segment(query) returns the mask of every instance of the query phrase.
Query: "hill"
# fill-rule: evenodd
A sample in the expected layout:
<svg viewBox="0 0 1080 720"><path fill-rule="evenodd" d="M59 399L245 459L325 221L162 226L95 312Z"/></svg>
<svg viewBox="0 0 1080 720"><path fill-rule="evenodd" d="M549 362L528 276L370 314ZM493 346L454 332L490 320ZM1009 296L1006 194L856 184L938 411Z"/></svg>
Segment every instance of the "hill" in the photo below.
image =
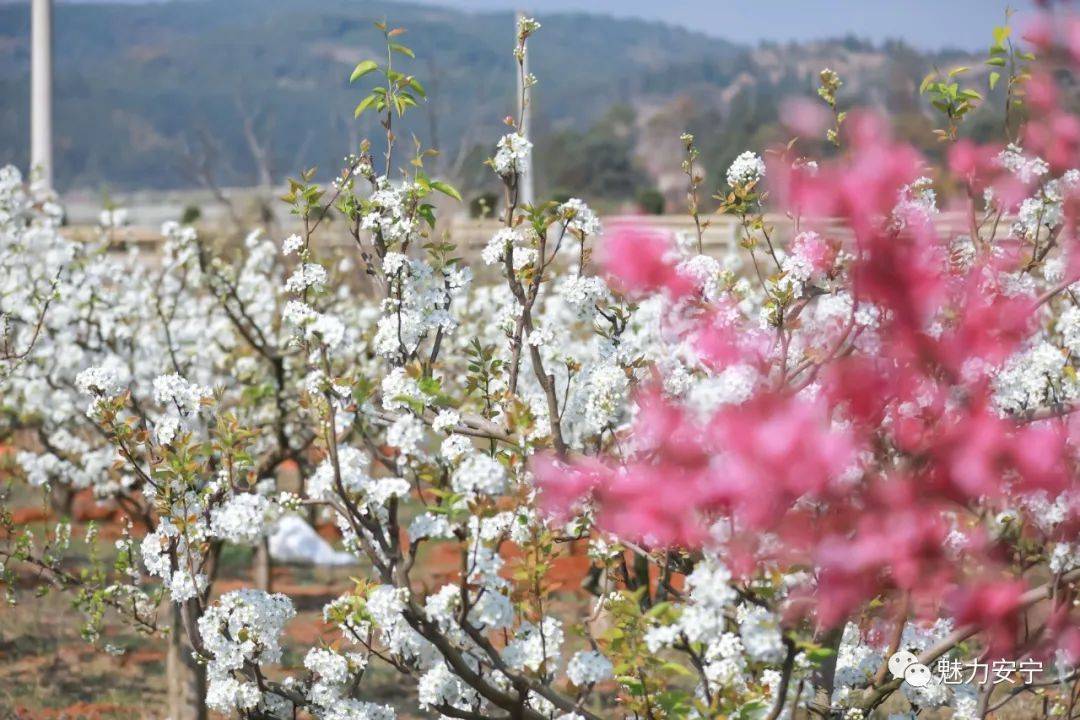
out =
<svg viewBox="0 0 1080 720"><path fill-rule="evenodd" d="M373 119L351 119L360 92L346 83L350 68L360 59L376 54L378 38L370 23L385 18L408 28L408 41L418 54L409 70L425 81L431 100L406 129L443 150L440 169L466 187L480 189L486 181L474 168L502 131L501 119L513 109L512 16L507 13L475 13L380 1L321 0L318 4L283 0L194 0L159 4L60 4L55 8L57 176L61 189L175 188L194 185L208 172L222 185L244 185L283 177L303 166L334 168L363 135L377 135ZM531 46L531 69L541 79L535 94L534 128L541 150L538 183L548 193L568 186L602 198L623 199L645 188L676 182L678 135L687 127L698 133L706 166L717 170L740 150L773 134L778 104L785 95L812 93L817 71L829 64L844 75L846 99L899 108L916 119L922 112L915 87L930 64L952 61L949 55L923 56L899 44L877 47L852 39L809 45L743 47L664 24L579 14L540 17L544 27ZM0 163L28 161L29 11L26 4L0 6Z"/></svg>

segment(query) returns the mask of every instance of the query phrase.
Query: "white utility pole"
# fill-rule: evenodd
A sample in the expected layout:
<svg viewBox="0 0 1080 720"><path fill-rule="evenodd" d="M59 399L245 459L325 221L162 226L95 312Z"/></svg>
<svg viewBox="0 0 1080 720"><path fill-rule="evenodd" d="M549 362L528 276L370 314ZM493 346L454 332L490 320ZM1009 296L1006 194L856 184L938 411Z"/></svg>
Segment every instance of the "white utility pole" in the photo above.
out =
<svg viewBox="0 0 1080 720"><path fill-rule="evenodd" d="M517 73L517 97L519 116L521 120L520 132L526 139L530 139L531 127L531 89L523 85L529 73L527 42L522 62L521 71ZM518 198L520 204L532 205L535 201L534 188L533 153L529 153L524 166L522 176L518 179L520 184ZM515 24L515 37L521 19L525 17L525 13L519 10L516 15Z"/></svg>
<svg viewBox="0 0 1080 720"><path fill-rule="evenodd" d="M53 182L52 112L52 28L53 0L32 0L31 77L31 172L37 171L41 182L51 189Z"/></svg>

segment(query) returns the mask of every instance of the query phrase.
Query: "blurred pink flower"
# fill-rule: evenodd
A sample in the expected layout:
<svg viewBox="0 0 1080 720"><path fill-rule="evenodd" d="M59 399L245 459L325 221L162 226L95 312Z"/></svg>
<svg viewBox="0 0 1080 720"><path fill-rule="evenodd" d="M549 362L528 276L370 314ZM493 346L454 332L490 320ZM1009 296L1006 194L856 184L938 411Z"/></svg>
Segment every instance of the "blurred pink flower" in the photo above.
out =
<svg viewBox="0 0 1080 720"><path fill-rule="evenodd" d="M624 223L614 224L608 231L601 246L603 267L623 291L638 294L653 293L666 290L674 297L680 297L693 291L694 285L691 279L680 274L670 256L671 243L667 235L660 231Z"/></svg>
<svg viewBox="0 0 1080 720"><path fill-rule="evenodd" d="M958 625L973 625L987 633L990 657L1006 657L1010 655L1018 638L1019 622L1018 610L1022 608L1022 598L1027 588L1026 583L1020 580L988 580L956 590L952 599L953 613Z"/></svg>

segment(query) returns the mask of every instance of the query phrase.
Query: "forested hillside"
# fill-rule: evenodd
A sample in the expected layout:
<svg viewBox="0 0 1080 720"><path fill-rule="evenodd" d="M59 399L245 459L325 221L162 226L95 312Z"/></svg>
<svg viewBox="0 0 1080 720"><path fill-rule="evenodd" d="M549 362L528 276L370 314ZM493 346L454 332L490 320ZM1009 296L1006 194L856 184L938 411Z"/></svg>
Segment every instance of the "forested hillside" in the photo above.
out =
<svg viewBox="0 0 1080 720"><path fill-rule="evenodd" d="M370 23L385 17L408 28L408 42L418 53L408 69L424 80L429 91L428 110L416 114L403 131L443 150L438 169L471 191L481 190L486 176L478 166L500 132L501 120L513 107L514 75L505 50L512 44L513 19L506 13L476 14L396 3L329 0L316 4L284 0L193 1L156 4L58 4L56 17L58 182L63 189L175 188L199 184L208 173L221 185L247 185L281 178L306 163L332 169L363 135L371 134L373 120L353 121L352 112L360 93L346 82L352 65L375 52L378 38ZM662 24L565 13L539 18L547 29L531 48L531 68L540 80L534 95L539 189L552 194L571 186L599 201L625 199L658 187L675 197L678 137L685 128L696 132L706 169L714 173L742 150L776 134L775 121L780 100L793 94L812 94L818 71L827 64L842 73L844 99L886 106L906 124L925 125L917 84L931 64L960 62L957 56L926 57L900 45L875 47L852 39L814 45L745 47ZM28 151L29 15L27 3L0 6L0 162L26 163Z"/></svg>

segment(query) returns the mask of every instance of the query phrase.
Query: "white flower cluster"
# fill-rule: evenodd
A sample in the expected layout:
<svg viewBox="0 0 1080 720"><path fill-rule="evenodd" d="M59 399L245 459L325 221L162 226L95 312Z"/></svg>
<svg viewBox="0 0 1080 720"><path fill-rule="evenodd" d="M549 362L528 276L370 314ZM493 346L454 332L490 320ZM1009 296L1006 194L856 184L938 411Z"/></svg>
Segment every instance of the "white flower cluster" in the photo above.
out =
<svg viewBox="0 0 1080 720"><path fill-rule="evenodd" d="M408 481L398 477L386 477L374 478L369 475L370 457L358 449L347 446L338 448L336 464L333 458L327 458L320 463L308 484L308 491L314 498L328 500L339 497L338 478L346 495L353 499L359 499L373 510L382 506L392 497L407 495L410 488Z"/></svg>
<svg viewBox="0 0 1080 720"><path fill-rule="evenodd" d="M93 418L97 417L102 402L115 396L122 390L122 385L116 370L110 367L98 367L94 366L79 372L75 379L75 384L79 391L91 398L91 402L86 412L88 417Z"/></svg>
<svg viewBox="0 0 1080 720"><path fill-rule="evenodd" d="M893 219L901 226L911 222L918 221L923 223L928 222L938 213L936 193L933 188L933 182L931 178L922 176L901 189L899 200L893 211Z"/></svg>
<svg viewBox="0 0 1080 720"><path fill-rule="evenodd" d="M742 187L759 180L765 176L766 170L765 164L762 158L751 151L745 151L736 158L729 167L726 173L727 184L733 188Z"/></svg>
<svg viewBox="0 0 1080 720"><path fill-rule="evenodd" d="M745 692L752 675L750 668L755 663L771 664L783 659L785 652L778 617L761 607L740 601L731 583L731 573L715 557L707 556L686 579L689 597L675 623L658 623L647 631L645 639L651 653L683 643L700 643L703 647L704 673L710 684Z"/></svg>
<svg viewBox="0 0 1080 720"><path fill-rule="evenodd" d="M501 176L505 177L525 172L526 162L534 145L522 135L516 132L505 135L498 141L495 155L493 159L493 165L495 172Z"/></svg>
<svg viewBox="0 0 1080 720"><path fill-rule="evenodd" d="M415 238L419 229L417 219L414 214L417 186L406 183L395 186L384 176L376 179L376 189L369 199L368 210L361 219L361 228L378 235L388 248L401 248Z"/></svg>
<svg viewBox="0 0 1080 720"><path fill-rule="evenodd" d="M1014 175L1023 183L1027 184L1036 181L1049 172L1049 165L1040 158L1026 155L1021 147L1015 144L1009 144L998 156L997 160L1000 165Z"/></svg>
<svg viewBox="0 0 1080 720"><path fill-rule="evenodd" d="M226 593L199 618L198 626L209 660L207 664L207 705L218 712L254 711L264 703L263 693L254 679L243 674L247 667L278 663L281 658L280 636L286 623L295 616L295 610L289 598L280 594L270 594L259 590L244 589ZM267 697L274 712L281 710L281 699L273 700Z"/></svg>
<svg viewBox="0 0 1080 720"><path fill-rule="evenodd" d="M210 530L213 535L236 544L247 545L256 545L268 532L270 526L281 516L281 506L264 496L256 493L244 493L233 496L211 510Z"/></svg>
<svg viewBox="0 0 1080 720"><path fill-rule="evenodd" d="M577 276L561 277L557 282L555 291L568 306L572 308L580 316L592 318L595 313L596 304L611 301L611 292L605 281L597 276Z"/></svg>
<svg viewBox="0 0 1080 720"><path fill-rule="evenodd" d="M418 683L419 704L421 709L434 709L440 706L447 706L466 712L476 705L478 701L477 691L467 685L444 663L440 662L422 675Z"/></svg>
<svg viewBox="0 0 1080 720"><path fill-rule="evenodd" d="M432 429L436 432L445 432L452 431L461 421L461 415L457 410L449 409L440 410L432 422Z"/></svg>
<svg viewBox="0 0 1080 720"><path fill-rule="evenodd" d="M200 519L190 523L184 519L180 527L168 518L162 518L155 530L144 537L140 545L140 553L148 573L161 578L163 586L169 590L173 602L181 603L191 599L205 590L208 581L205 573L193 570L188 561L193 555L193 549L209 536L209 527ZM200 501L188 492L180 505L189 513L188 517L198 517L202 509Z"/></svg>
<svg viewBox="0 0 1080 720"><path fill-rule="evenodd" d="M1060 348L1045 340L1009 359L995 377L995 401L1002 411L1013 414L1025 413L1045 406L1058 405L1080 397L1080 383L1074 372L1067 372L1068 360L1066 353Z"/></svg>
<svg viewBox="0 0 1080 720"><path fill-rule="evenodd" d="M564 638L562 623L559 619L547 615L538 626L525 621L513 638L502 651L502 657L509 667L518 670L525 668L538 673L542 668L547 672L551 672L559 659Z"/></svg>
<svg viewBox="0 0 1080 720"><path fill-rule="evenodd" d="M367 658L357 653L341 654L330 648L312 648L305 657L304 666L316 676L309 693L311 701L319 708L318 717L328 720L392 720L397 716L391 707L348 697L349 686L356 674L367 666Z"/></svg>
<svg viewBox="0 0 1080 720"><path fill-rule="evenodd" d="M697 287L706 299L714 300L720 297L720 289L725 273L720 261L708 255L699 255L689 256L679 262L678 269L682 275L695 281Z"/></svg>
<svg viewBox="0 0 1080 720"><path fill-rule="evenodd" d="M1052 231L1060 226L1064 220L1064 203L1067 198L1075 198L1080 190L1080 170L1069 170L1060 177L1045 182L1032 197L1026 198L1021 202L1013 227L1014 234L1030 241L1035 242L1043 230Z"/></svg>
<svg viewBox="0 0 1080 720"><path fill-rule="evenodd" d="M414 542L429 538L448 538L452 536L452 528L445 516L425 512L416 516L411 523L408 530L410 540Z"/></svg>
<svg viewBox="0 0 1080 720"><path fill-rule="evenodd" d="M473 499L483 495L492 496L497 495L505 489L507 482L507 477L505 469L497 460L486 454L477 452L469 455L463 460L453 474L451 480L454 490L469 499Z"/></svg>
<svg viewBox="0 0 1080 720"><path fill-rule="evenodd" d="M488 266L505 262L507 250L511 253L512 266L516 269L520 269L532 264L538 259L537 250L529 245L521 230L517 228L501 228L492 237L481 252L481 258Z"/></svg>
<svg viewBox="0 0 1080 720"><path fill-rule="evenodd" d="M597 215L581 200L577 198L571 198L559 206L558 211L560 217L564 218L567 228L580 234L594 237L599 235L602 230L602 225Z"/></svg>
<svg viewBox="0 0 1080 720"><path fill-rule="evenodd" d="M586 395L584 415L584 426L587 432L599 433L613 424L617 418L620 410L626 405L630 383L626 371L615 363L604 363L593 366L589 372L586 382Z"/></svg>
<svg viewBox="0 0 1080 720"><path fill-rule="evenodd" d="M282 253L287 256L298 253L304 247L304 241L299 235L293 234L285 239L282 244Z"/></svg>
<svg viewBox="0 0 1080 720"><path fill-rule="evenodd" d="M93 396L102 397L110 397L115 395L120 391L121 386L116 374L111 368L99 367L90 367L78 373L75 380L76 386L82 393Z"/></svg>
<svg viewBox="0 0 1080 720"><path fill-rule="evenodd" d="M399 463L404 463L410 458L419 458L422 454L421 444L425 437L425 427L423 421L411 414L403 414L388 427L386 438L387 444L399 451Z"/></svg>
<svg viewBox="0 0 1080 720"><path fill-rule="evenodd" d="M398 367L393 369L382 379L381 386L382 404L385 409L391 411L408 409L412 402L424 407L432 400L420 388L417 379L409 375L405 368Z"/></svg>
<svg viewBox="0 0 1080 720"><path fill-rule="evenodd" d="M416 351L428 336L439 331L452 332L458 322L449 310L455 298L464 293L472 281L471 269L449 264L437 270L425 261L407 258L402 254L388 253L384 263L384 270L390 290L382 305L382 315L378 320L374 346L379 355L389 358L405 357Z"/></svg>
<svg viewBox="0 0 1080 720"><path fill-rule="evenodd" d="M305 340L319 343L331 350L340 346L345 338L345 327L340 319L332 315L319 312L303 302L294 300L288 302L283 311L283 317L289 324L302 331Z"/></svg>
<svg viewBox="0 0 1080 720"><path fill-rule="evenodd" d="M157 377L153 382L154 400L159 404L184 416L197 414L204 402L211 397L211 390L189 382L176 373Z"/></svg>
<svg viewBox="0 0 1080 720"><path fill-rule="evenodd" d="M784 658L784 649L779 624L779 619L763 607L750 607L743 603L739 608L738 618L740 638L748 656L755 661L771 663L779 663Z"/></svg>
<svg viewBox="0 0 1080 720"><path fill-rule="evenodd" d="M583 687L612 678L613 667L611 662L599 652L593 651L582 651L575 654L568 663L567 670L567 676L575 686Z"/></svg>
<svg viewBox="0 0 1080 720"><path fill-rule="evenodd" d="M129 212L124 208L103 209L99 215L99 225L104 229L111 229L124 227L129 221Z"/></svg>
<svg viewBox="0 0 1080 720"><path fill-rule="evenodd" d="M286 282L285 289L290 292L301 293L310 288L320 291L327 283L327 271L323 266L315 263L306 263L296 268L296 269Z"/></svg>

